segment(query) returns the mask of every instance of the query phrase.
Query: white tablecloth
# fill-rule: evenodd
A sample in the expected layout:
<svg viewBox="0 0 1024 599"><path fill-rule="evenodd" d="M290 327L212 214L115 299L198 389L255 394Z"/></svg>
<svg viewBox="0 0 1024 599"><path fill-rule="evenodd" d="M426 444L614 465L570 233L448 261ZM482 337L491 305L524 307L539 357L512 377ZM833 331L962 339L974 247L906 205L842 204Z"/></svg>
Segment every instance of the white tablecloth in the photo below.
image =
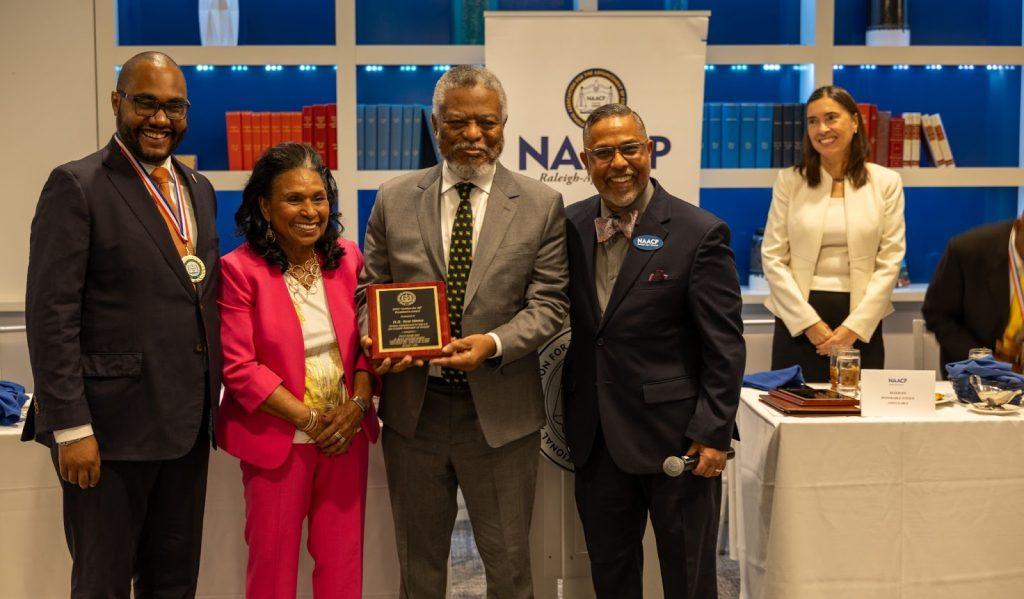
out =
<svg viewBox="0 0 1024 599"><path fill-rule="evenodd" d="M973 414L960 405L940 406L932 417L887 420L856 417L785 417L760 402L758 390L744 389L737 421L742 438L729 491L733 505L734 550L740 562L742 597L753 599L1021 599L1024 592L1024 416L988 416ZM939 391L951 392L947 383L940 383Z"/></svg>
<svg viewBox="0 0 1024 599"><path fill-rule="evenodd" d="M18 442L21 427L0 427L0 547L0 597L7 599L55 599L68 597L71 563L63 533L60 493L57 476L51 463L48 450L39 444ZM243 598L244 594L244 577L247 549L243 539L244 505L238 460L222 451L211 453L198 596L213 599ZM371 446L367 504L364 558L364 597L377 599L398 597L398 569L392 520L380 444ZM311 562L302 542L298 597L310 597Z"/></svg>

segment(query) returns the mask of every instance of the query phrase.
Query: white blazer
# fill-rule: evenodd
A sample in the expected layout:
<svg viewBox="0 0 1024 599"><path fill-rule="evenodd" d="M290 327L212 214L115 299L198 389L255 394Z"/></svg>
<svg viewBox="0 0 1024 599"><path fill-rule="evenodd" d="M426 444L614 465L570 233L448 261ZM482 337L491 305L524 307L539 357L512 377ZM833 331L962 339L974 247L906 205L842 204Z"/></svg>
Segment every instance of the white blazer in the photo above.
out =
<svg viewBox="0 0 1024 599"><path fill-rule="evenodd" d="M883 318L894 312L891 297L905 252L904 196L900 176L895 171L867 162L868 179L865 185L856 190L848 178L845 184L845 208L850 270L850 313L842 324L864 341L868 341ZM783 321L792 336L797 336L821 318L807 301L821 246L833 179L823 168L820 186L812 189L793 167L779 170L775 184L762 247L763 268L771 290L764 306Z"/></svg>

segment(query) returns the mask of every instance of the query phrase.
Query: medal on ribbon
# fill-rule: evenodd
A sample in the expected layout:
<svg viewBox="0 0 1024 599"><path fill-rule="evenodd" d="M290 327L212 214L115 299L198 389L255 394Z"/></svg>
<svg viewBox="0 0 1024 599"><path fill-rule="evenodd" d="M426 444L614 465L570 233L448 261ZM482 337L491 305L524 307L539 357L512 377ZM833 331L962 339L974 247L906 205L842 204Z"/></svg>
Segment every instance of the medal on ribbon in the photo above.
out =
<svg viewBox="0 0 1024 599"><path fill-rule="evenodd" d="M197 255L193 254L191 240L193 236L189 222L185 215L183 190L175 168L169 169L175 191L178 199L175 209L146 172L142 165L128 149L116 133L114 137L122 153L128 160L156 204L158 209L173 226L175 234L179 237L185 249L185 254L181 258L186 273L189 279L194 285L203 281L206 275L206 268L204 263Z"/></svg>

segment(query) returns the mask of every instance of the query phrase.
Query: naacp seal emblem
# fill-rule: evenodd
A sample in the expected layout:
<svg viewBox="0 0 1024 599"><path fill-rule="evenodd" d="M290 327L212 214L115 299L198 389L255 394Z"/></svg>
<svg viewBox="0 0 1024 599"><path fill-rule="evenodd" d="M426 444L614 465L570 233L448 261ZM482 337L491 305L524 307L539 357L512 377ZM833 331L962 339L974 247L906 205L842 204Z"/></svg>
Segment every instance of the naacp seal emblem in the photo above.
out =
<svg viewBox="0 0 1024 599"><path fill-rule="evenodd" d="M589 114L598 107L610 103L616 103L627 104L626 90L620 78L609 70L598 68L592 68L583 71L575 76L569 84L565 94L565 108L571 120L579 126L583 127Z"/></svg>
<svg viewBox="0 0 1024 599"><path fill-rule="evenodd" d="M416 300L416 294L410 291L403 291L398 294L396 299L399 305L406 307L410 306L414 304Z"/></svg>
<svg viewBox="0 0 1024 599"><path fill-rule="evenodd" d="M570 330L566 329L557 335L539 350L540 373L545 402L546 424L541 430L541 450L544 456L563 469L573 472L573 465L570 459L568 447L563 427L562 384L563 363L569 346L571 335Z"/></svg>

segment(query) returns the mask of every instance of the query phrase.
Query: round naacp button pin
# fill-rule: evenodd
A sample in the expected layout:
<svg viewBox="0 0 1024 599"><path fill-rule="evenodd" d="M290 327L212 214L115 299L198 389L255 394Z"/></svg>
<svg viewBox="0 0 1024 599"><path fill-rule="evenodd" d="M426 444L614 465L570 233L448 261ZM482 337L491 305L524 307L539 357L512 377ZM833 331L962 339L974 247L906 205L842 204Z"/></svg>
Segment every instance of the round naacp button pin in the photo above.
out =
<svg viewBox="0 0 1024 599"><path fill-rule="evenodd" d="M637 249L645 251L652 251L660 249L664 246L664 242L660 237L653 235L646 234L638 236L633 239L633 244Z"/></svg>

